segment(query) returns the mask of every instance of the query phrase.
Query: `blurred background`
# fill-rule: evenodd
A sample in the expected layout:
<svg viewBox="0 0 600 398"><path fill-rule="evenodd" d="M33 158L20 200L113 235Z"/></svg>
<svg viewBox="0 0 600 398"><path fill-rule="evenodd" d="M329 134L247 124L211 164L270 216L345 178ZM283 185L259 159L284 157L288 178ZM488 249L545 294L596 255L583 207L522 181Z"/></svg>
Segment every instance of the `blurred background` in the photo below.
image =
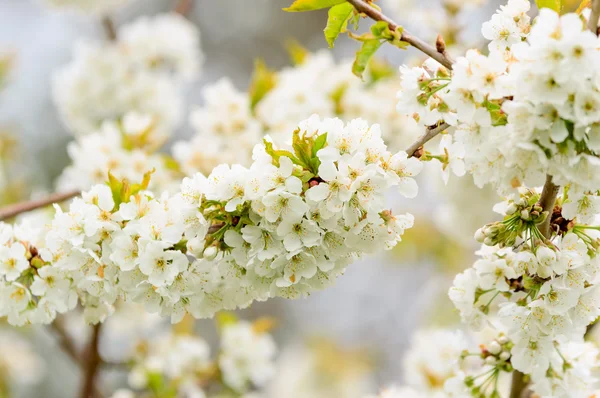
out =
<svg viewBox="0 0 600 398"><path fill-rule="evenodd" d="M403 382L402 359L416 330L431 327L455 327L457 318L445 294L456 272L471 265L474 246L469 239L478 227L494 219L491 208L496 199L489 191L476 189L469 178L455 179L446 188L434 166L420 176L420 192L417 200L402 200L394 196L389 199L392 207L415 215L416 226L405 234L404 242L391 252L363 259L350 267L333 287L304 299L293 301L277 299L255 304L237 315L241 318L251 320L264 316L276 318L277 326L273 331L279 350L280 371L272 383L270 397L357 397L376 392L380 386ZM56 179L71 162L66 149L74 137L59 115L52 93L52 76L72 60L75 43L82 39L105 41L105 33L99 17L51 7L41 0L0 0L0 56L4 56L6 73L0 97L0 152L4 173L1 201L5 204L53 191ZM241 92L248 89L257 57L275 72L292 65L286 45L291 38L312 53L327 48L322 32L327 17L326 11L295 14L282 12L292 0L195 0L186 16L198 28L204 61L200 78L181 87L185 115L204 101L203 87L227 76ZM78 369L60 350L54 332L42 327L17 329L2 325L0 336L0 380L3 370L15 365L2 365L4 358L15 357L24 369L43 368L36 383L15 383L11 397L74 397L80 375ZM461 1L436 1L380 0L380 5L395 19L432 42L438 32L448 32L449 19L439 15ZM102 344L102 354L109 357L131 346L131 340L150 329L169 328L169 324L133 310L114 317ZM497 9L498 1L468 1L469 5L453 16L450 24L453 41L478 46L481 41L479 27ZM154 15L171 11L180 3L176 0L137 0L111 13L110 17L117 27L128 23L143 15ZM413 64L422 59L413 49L404 52L393 48L384 48L378 55L396 70L403 63ZM315 386L313 392L302 392L293 386L289 373L301 368L300 363L308 363L305 377ZM358 48L356 43L341 36L332 52L337 60L350 59ZM75 316L64 321L77 344L83 344L90 330ZM184 115L183 121L174 131L164 149L167 153L173 142L193 137L194 130ZM191 328L213 344L217 338L213 320L197 321ZM123 375L116 371L109 371L104 375L107 385L124 385ZM29 358L24 352L12 353L20 338L32 344ZM455 209L462 207L461 219L457 219ZM455 45L452 49L459 55L463 48Z"/></svg>

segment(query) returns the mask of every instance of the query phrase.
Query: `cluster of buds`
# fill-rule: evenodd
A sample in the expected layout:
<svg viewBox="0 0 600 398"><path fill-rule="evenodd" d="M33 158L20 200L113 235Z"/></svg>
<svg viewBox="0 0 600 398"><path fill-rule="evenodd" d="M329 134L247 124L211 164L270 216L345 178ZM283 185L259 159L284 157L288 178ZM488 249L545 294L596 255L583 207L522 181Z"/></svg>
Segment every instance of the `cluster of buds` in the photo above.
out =
<svg viewBox="0 0 600 398"><path fill-rule="evenodd" d="M489 246L499 245L500 247L513 246L520 237L524 238L533 238L544 240L543 236L539 231L537 226L545 221L548 216L548 212L544 210L538 203L539 195L528 192L521 195L519 199L509 200L504 211L505 216L503 220L488 224L476 231L475 235L475 239L479 242Z"/></svg>
<svg viewBox="0 0 600 398"><path fill-rule="evenodd" d="M502 372L512 372L514 369L510 362L511 355L511 351L513 344L509 338L502 334L486 345L480 345L480 352L471 352L464 350L460 356L463 361L469 357L479 357L483 362L486 367L485 373L475 376L465 376L464 383L473 397L478 397L501 398L497 389L497 380Z"/></svg>

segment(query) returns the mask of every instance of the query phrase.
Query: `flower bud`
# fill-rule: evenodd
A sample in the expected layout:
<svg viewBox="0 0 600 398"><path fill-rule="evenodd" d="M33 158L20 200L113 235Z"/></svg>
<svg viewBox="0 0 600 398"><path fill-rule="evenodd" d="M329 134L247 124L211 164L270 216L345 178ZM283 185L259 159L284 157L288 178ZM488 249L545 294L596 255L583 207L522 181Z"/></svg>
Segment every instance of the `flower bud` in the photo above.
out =
<svg viewBox="0 0 600 398"><path fill-rule="evenodd" d="M506 351L502 351L504 352L501 352L499 358L503 361L507 361L511 356L510 352Z"/></svg>
<svg viewBox="0 0 600 398"><path fill-rule="evenodd" d="M477 242L482 243L483 243L486 238L486 237L482 228L479 228L475 233L474 237Z"/></svg>
<svg viewBox="0 0 600 398"><path fill-rule="evenodd" d="M497 341L502 345L508 344L509 340L506 336L503 335L499 337L498 336Z"/></svg>
<svg viewBox="0 0 600 398"><path fill-rule="evenodd" d="M496 341L492 341L487 347L489 352L494 355L498 355L502 350L502 348L500 344Z"/></svg>
<svg viewBox="0 0 600 398"><path fill-rule="evenodd" d="M497 363L497 359L493 356L488 356L487 358L486 356L485 363L488 365L495 365Z"/></svg>
<svg viewBox="0 0 600 398"><path fill-rule="evenodd" d="M208 260L211 260L215 258L217 254L218 251L216 247L214 246L210 246L204 250L203 257Z"/></svg>

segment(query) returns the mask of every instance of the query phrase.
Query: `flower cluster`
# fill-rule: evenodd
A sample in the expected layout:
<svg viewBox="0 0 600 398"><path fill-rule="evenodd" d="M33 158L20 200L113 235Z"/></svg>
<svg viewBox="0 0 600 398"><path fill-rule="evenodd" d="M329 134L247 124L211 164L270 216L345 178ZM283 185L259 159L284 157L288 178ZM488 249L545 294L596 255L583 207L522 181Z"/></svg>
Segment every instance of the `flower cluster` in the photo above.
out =
<svg viewBox="0 0 600 398"><path fill-rule="evenodd" d="M184 179L179 192L156 197L148 191L149 173L141 185L118 180L110 174L109 185L97 185L72 202L68 212L58 209L43 243L33 246L27 236L14 236L9 226L4 226L3 242L5 251L1 294L6 298L1 312L14 324L50 322L57 314L73 308L79 298L89 322L102 321L111 311L117 298L144 304L149 312L160 312L178 322L187 312L197 317L209 317L219 310L246 307L253 301L277 296L296 298L331 284L357 256L393 247L414 221L411 215L396 215L385 208L385 195L395 185L407 198L417 195L417 185L413 178L421 169L421 162L403 152L392 154L385 148L378 125L370 126L359 118L346 125L338 119L321 120L315 116L301 123L294 133L290 150L278 148L268 140L254 149L254 162L250 168L224 165L217 167L207 178L200 174Z"/></svg>
<svg viewBox="0 0 600 398"><path fill-rule="evenodd" d="M492 16L491 20L484 23L482 27L482 33L485 38L491 42L488 45L490 51L498 50L502 51L511 46L520 42L527 37L531 28L530 21L530 17L526 14L530 9L530 4L528 1L516 0L508 0L507 5L503 6Z"/></svg>
<svg viewBox="0 0 600 398"><path fill-rule="evenodd" d="M178 173L169 166L171 160L167 155L155 153L156 149L162 146L168 135L155 127L153 118L132 112L125 114L120 123L106 120L96 132L80 137L68 145L67 150L72 163L64 170L57 183L58 190L63 191L71 189L86 190L94 185L105 183L107 170L119 180L140 181L148 170L154 170L153 177L149 189L154 192L173 191L178 187L176 180Z"/></svg>
<svg viewBox="0 0 600 398"><path fill-rule="evenodd" d="M175 143L173 147L173 155L183 171L189 175L199 172L209 174L213 168L222 163L237 163L245 165L251 164L251 149L264 135L262 123L252 115L250 96L246 93L238 91L226 77L206 87L203 92L204 98L204 105L191 112L190 121L197 134L189 141L180 141Z"/></svg>
<svg viewBox="0 0 600 398"><path fill-rule="evenodd" d="M261 330L261 319L253 323L235 320L222 326L220 332L220 349L215 359L211 358L209 345L201 337L186 334L180 335L169 333L138 344L137 352L131 360L132 368L128 378L130 387L137 391L147 391L157 396L184 396L189 397L222 396L215 393L219 390L234 391L239 394L248 394L254 389L262 389L274 374L276 346L272 337L267 331ZM120 389L115 396L136 397L134 392Z"/></svg>
<svg viewBox="0 0 600 398"><path fill-rule="evenodd" d="M347 61L336 64L329 52L318 52L314 54L306 54L302 63L286 68L276 73L259 68L253 82L254 86L268 86L266 80L275 86L260 96L252 88L247 92L237 90L226 77L204 88L204 104L191 112L190 121L196 132L191 141L181 141L174 144L173 156L189 176L198 171L207 174L221 162L235 162L247 166L251 163L252 148L258 137L269 135L281 143L295 127L296 121L305 119L314 113L324 117L338 117L347 122L355 118L377 121L385 133L384 140L394 151L423 132L410 118L397 114L392 103L399 84L393 70L382 63L372 62L368 85L361 81L350 73L350 65Z"/></svg>
<svg viewBox="0 0 600 398"><path fill-rule="evenodd" d="M104 120L119 120L128 112L137 112L152 117L157 128L169 132L179 124L182 111L182 104L178 94L178 83L197 77L202 56L199 47L199 33L193 24L178 14L168 14L154 17L150 19L145 17L120 28L118 32L119 40L106 43L82 42L76 47L73 61L55 74L53 85L54 100L65 123L76 136L95 132Z"/></svg>
<svg viewBox="0 0 600 398"><path fill-rule="evenodd" d="M563 185L571 184L571 189L579 192L596 189L600 181L594 171L599 163L596 145L596 125L600 117L598 108L597 65L599 61L598 38L586 29L585 22L576 13L561 16L548 9L542 9L533 26L526 13L529 9L529 2L524 0L512 0L504 7L483 28L484 35L492 39L489 56L472 49L454 65L452 73L439 66L428 72L421 69L404 70L405 89L400 95L399 109L407 112L416 112L424 124L436 124L442 121L456 127L455 139L464 145L464 158L467 168L479 186L490 183L504 193L518 186L541 186L547 173L554 177L555 183Z"/></svg>
<svg viewBox="0 0 600 398"><path fill-rule="evenodd" d="M147 68L153 72L171 75L177 80L186 82L195 80L200 75L203 56L200 47L200 35L196 27L178 13L158 14L153 17L143 16L119 29L118 34L119 46L125 48L135 67L141 69Z"/></svg>
<svg viewBox="0 0 600 398"><path fill-rule="evenodd" d="M534 390L541 396L566 397L586 397L595 379L592 370L600 361L599 351L583 339L587 327L600 316L600 286L598 282L599 263L597 253L600 242L598 227L580 224L576 220L565 220L561 213L561 198L553 213L539 212L537 204L539 194L522 188L519 193L497 208L505 215L504 220L488 225L477 232L476 237L485 244L478 253L481 258L470 268L457 276L449 293L464 322L477 329L490 324L504 336L487 350L495 357L487 364L494 367L496 376L502 371L518 370L531 376ZM548 238L542 235L537 227L549 218L552 235ZM466 377L463 384L472 389L482 389L481 385Z"/></svg>

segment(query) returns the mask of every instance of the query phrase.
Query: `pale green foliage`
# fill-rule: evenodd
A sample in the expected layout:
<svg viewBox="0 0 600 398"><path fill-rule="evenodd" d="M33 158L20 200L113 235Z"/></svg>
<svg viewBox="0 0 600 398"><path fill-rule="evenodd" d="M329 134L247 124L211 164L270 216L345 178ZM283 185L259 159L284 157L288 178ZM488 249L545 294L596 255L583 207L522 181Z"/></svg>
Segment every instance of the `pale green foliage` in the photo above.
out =
<svg viewBox="0 0 600 398"><path fill-rule="evenodd" d="M263 60L257 59L255 62L255 67L249 89L251 109L254 110L256 106L260 101L276 84L276 73L268 68L265 64Z"/></svg>
<svg viewBox="0 0 600 398"><path fill-rule="evenodd" d="M339 35L341 33L345 32L348 24L354 13L354 7L349 3L342 3L329 9L327 25L324 31L325 37L330 47L334 47L334 43Z"/></svg>
<svg viewBox="0 0 600 398"><path fill-rule="evenodd" d="M327 8L335 6L346 2L346 0L295 0L293 4L289 7L284 9L284 11L293 12L300 12L309 11Z"/></svg>
<svg viewBox="0 0 600 398"><path fill-rule="evenodd" d="M544 8L549 8L559 13L561 13L562 10L564 5L562 0L536 0L536 4L539 9Z"/></svg>

